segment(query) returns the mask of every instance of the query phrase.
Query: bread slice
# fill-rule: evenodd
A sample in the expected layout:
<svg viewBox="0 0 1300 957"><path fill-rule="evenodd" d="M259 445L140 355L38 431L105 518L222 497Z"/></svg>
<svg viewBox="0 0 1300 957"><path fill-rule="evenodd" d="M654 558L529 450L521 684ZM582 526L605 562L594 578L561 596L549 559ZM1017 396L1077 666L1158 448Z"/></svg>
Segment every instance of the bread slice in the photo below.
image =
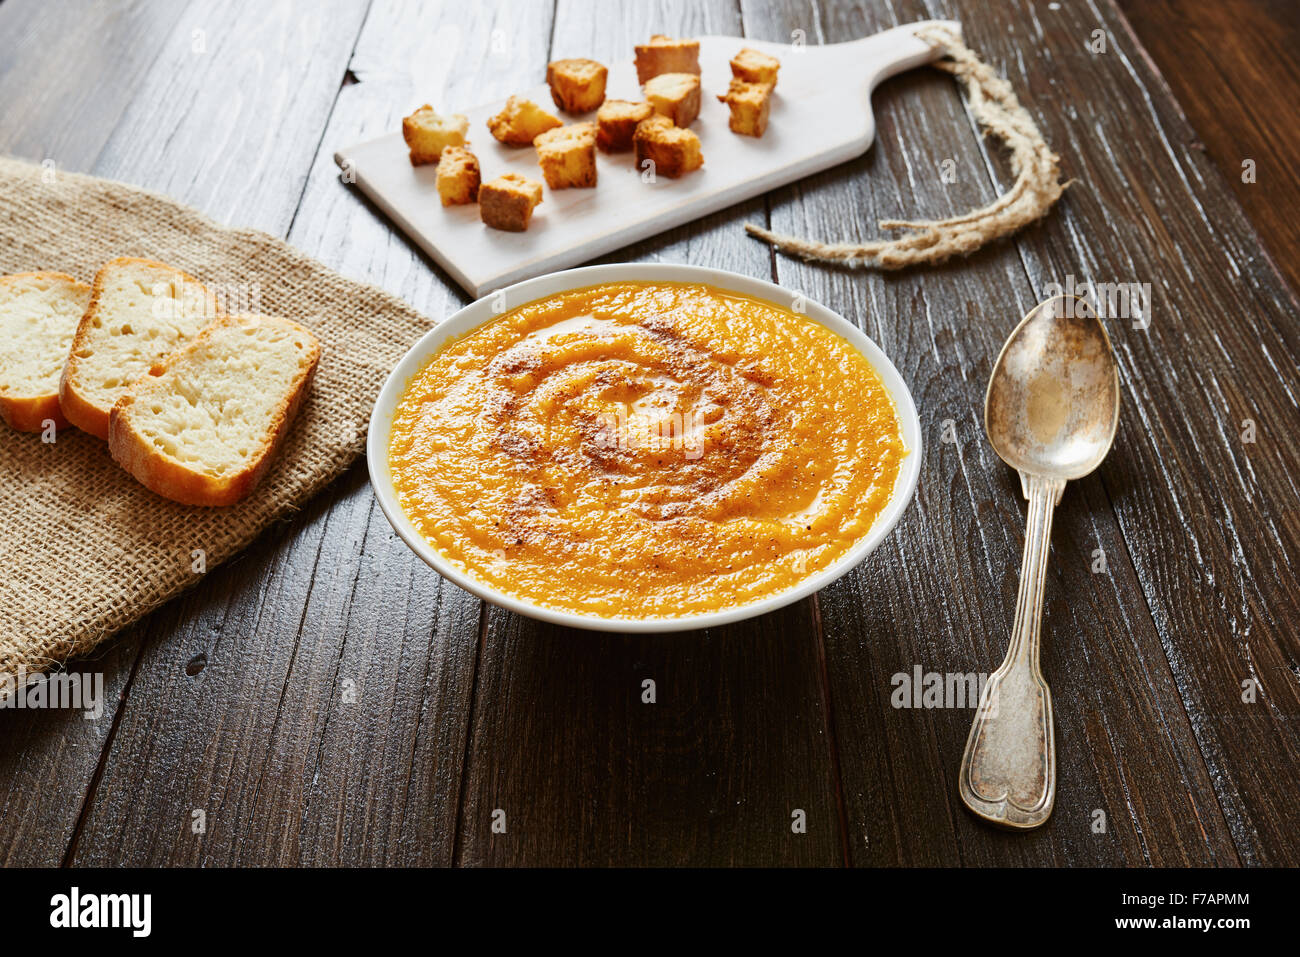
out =
<svg viewBox="0 0 1300 957"><path fill-rule="evenodd" d="M48 419L61 428L68 424L59 406L59 382L77 326L90 300L92 287L60 272L31 272L0 277L0 419L18 431L40 432Z"/></svg>
<svg viewBox="0 0 1300 957"><path fill-rule="evenodd" d="M195 279L174 267L144 259L120 258L106 263L95 276L90 303L76 330L59 389L60 405L69 422L101 438L107 438L109 412L127 388L157 361L187 342L220 313L214 296Z"/></svg>
<svg viewBox="0 0 1300 957"><path fill-rule="evenodd" d="M279 317L245 314L218 318L185 347L169 355L135 383L111 410L108 443L112 457L149 489L169 499L188 505L227 506L247 496L261 479L305 397L321 353L319 341L303 326Z"/></svg>

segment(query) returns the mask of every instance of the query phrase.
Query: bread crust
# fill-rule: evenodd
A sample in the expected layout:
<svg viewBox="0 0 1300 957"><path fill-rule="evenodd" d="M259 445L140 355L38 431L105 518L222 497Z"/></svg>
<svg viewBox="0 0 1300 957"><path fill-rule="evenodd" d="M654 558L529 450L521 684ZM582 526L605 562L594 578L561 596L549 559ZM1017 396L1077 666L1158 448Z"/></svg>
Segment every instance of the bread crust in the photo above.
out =
<svg viewBox="0 0 1300 957"><path fill-rule="evenodd" d="M52 421L57 429L65 428L70 424L62 412L57 393L33 397L21 396L0 396L0 417L9 428L23 432L40 432L44 430L46 421Z"/></svg>
<svg viewBox="0 0 1300 957"><path fill-rule="evenodd" d="M0 276L0 284L6 284L12 281L33 278L48 278L68 281L81 286L87 285L69 274L54 270L32 270Z"/></svg>
<svg viewBox="0 0 1300 957"><path fill-rule="evenodd" d="M0 419L11 429L24 432L40 432L44 430L46 420L52 421L57 429L66 428L70 423L61 410L58 390L54 392L31 396L0 393ZM92 286L81 282L73 276L62 272L37 270L7 275L0 278L0 286L7 285L19 280L34 279L48 279L71 283L89 292Z"/></svg>
<svg viewBox="0 0 1300 957"><path fill-rule="evenodd" d="M562 126L562 121L530 100L516 95L510 97L503 109L487 121L487 125L494 138L508 146L530 146L538 135Z"/></svg>
<svg viewBox="0 0 1300 957"><path fill-rule="evenodd" d="M83 431L102 439L106 439L108 432L108 415L101 409L82 398L69 383L67 368L61 378L58 399L61 411L66 421ZM73 348L77 348L75 338Z"/></svg>
<svg viewBox="0 0 1300 957"><path fill-rule="evenodd" d="M752 83L763 83L775 89L781 61L774 57L749 47L744 47L729 61L733 76L742 81Z"/></svg>
<svg viewBox="0 0 1300 957"><path fill-rule="evenodd" d="M731 79L727 94L717 96L718 100L728 106L730 112L729 127L733 133L755 137L762 137L767 127L772 87L765 83L753 83L737 79Z"/></svg>
<svg viewBox="0 0 1300 957"><path fill-rule="evenodd" d="M439 115L427 102L402 120L402 135L409 149L409 159L413 166L437 164L444 148L448 146L467 146L468 119L462 114ZM424 119L433 119L440 127L436 130L427 129L423 124Z"/></svg>
<svg viewBox="0 0 1300 957"><path fill-rule="evenodd" d="M181 504L208 507L222 507L234 504L246 497L259 483L283 441L309 390L321 355L321 344L310 331L296 322L278 317L236 315L219 317L182 348L170 354L137 380L115 404L109 415L108 446L113 459L152 492ZM234 325L247 318L272 319L292 326L311 343L311 357L307 368L296 377L272 417L272 424L248 467L227 476L213 477L196 471L159 450L130 424L130 414L133 404L149 395L151 381L185 359L223 327Z"/></svg>
<svg viewBox="0 0 1300 957"><path fill-rule="evenodd" d="M102 439L108 439L110 409L97 406L78 392L76 353L81 349L92 334L93 321L103 289L104 275L109 267L136 265L165 268L180 275L184 283L192 284L202 290L205 297L211 297L207 288L194 277L168 264L139 257L118 257L104 264L96 274L91 286L91 299L74 335L67 363L60 378L58 399L63 415L70 424ZM213 300L217 318L222 314Z"/></svg>
<svg viewBox="0 0 1300 957"><path fill-rule="evenodd" d="M464 147L446 147L439 162L436 177L436 187L439 194L442 206L463 205L476 202L481 181L480 167L476 156Z"/></svg>

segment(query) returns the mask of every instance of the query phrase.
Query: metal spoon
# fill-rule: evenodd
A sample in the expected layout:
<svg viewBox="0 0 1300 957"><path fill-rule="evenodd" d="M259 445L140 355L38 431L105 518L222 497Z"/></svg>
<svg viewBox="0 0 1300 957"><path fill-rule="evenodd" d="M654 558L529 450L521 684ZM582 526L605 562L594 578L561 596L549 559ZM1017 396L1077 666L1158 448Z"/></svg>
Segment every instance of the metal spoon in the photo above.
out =
<svg viewBox="0 0 1300 957"><path fill-rule="evenodd" d="M976 815L1000 825L1020 829L1036 828L1050 816L1055 796L1055 749L1050 693L1039 669L1040 625L1052 516L1067 481L1093 472L1110 449L1118 422L1119 390L1117 366L1106 331L1086 300L1059 295L1038 305L1024 317L1005 344L994 368L986 394L985 427L991 446L1006 463L1019 471L1023 493L1029 502L1021 578L1009 651L1002 665L989 677L968 738L960 772L959 789L962 800Z"/></svg>

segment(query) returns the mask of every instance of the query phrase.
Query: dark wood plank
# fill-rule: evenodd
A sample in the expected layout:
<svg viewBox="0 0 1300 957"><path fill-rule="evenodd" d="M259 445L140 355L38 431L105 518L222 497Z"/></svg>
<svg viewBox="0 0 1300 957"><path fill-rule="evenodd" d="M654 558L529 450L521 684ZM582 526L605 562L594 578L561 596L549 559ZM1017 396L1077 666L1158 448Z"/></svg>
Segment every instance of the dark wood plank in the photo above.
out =
<svg viewBox="0 0 1300 957"><path fill-rule="evenodd" d="M324 20L306 16L293 30L286 30L285 8L233 11L220 4L198 3L187 5L173 27L148 44L149 62L107 139L88 155L97 157L89 171L161 187L212 212L284 232L292 218L303 173L311 161L364 11L356 3L344 2L320 11ZM128 719L125 706L116 718L115 731L127 732L138 723L150 725L162 709L185 697L192 682L185 669L200 652L176 644L172 653L185 655L165 673L150 677L150 663L141 663L139 675L146 687L146 706ZM129 779L154 783L160 794L180 795L170 776L180 755L202 754L205 749L179 747L153 738L147 751L158 763L139 759L126 774ZM278 169L250 167L259 180L225 178L226 203L214 203L213 181L240 167L240 156L255 155L273 133L277 138ZM62 139L60 123L76 129L79 114L52 109L44 118L44 128L56 142ZM208 744L220 723L181 705L173 717L204 730ZM210 805L193 800L171 827L157 827L157 817L147 827L169 838L187 832L190 809ZM260 57L265 66L259 73L246 61L243 70L232 73L229 61L237 56L226 40L237 35L246 57ZM216 117L222 117L229 130L219 152L212 141L199 148ZM68 50L65 63L102 55L96 37L85 37L86 49L79 54ZM158 626L155 620L125 634L120 642L136 642ZM315 91L287 96L278 95L305 76ZM116 793L114 778L118 765L106 761L102 773L109 794ZM245 672L237 678L250 692L259 683ZM150 686L155 681L166 682L172 695L158 694ZM238 214L228 195L242 195L246 204ZM205 32L203 50L195 50L195 29ZM80 847L91 855L98 848L93 836ZM75 768L69 767L70 790L76 787ZM84 74L70 90L87 88ZM237 568L214 573L225 578L237 573ZM140 46L140 33L134 34L127 45ZM57 34L63 24L41 25ZM84 780L88 784L96 766L92 763ZM274 672L274 665L268 663L261 677ZM147 802L134 809L149 815ZM297 184L290 169L298 165ZM122 679L110 674L110 686ZM194 99L203 90L211 97Z"/></svg>
<svg viewBox="0 0 1300 957"><path fill-rule="evenodd" d="M396 539L375 503L362 467L356 467L331 498L321 499L284 540L259 542L229 574L198 588L173 620L160 622L142 661L139 694L154 704L124 720L77 849L77 862L437 864L450 862L480 619L480 603L437 578ZM335 36L334 88L339 96L318 116L309 186L277 225L298 247L355 276L381 283L437 317L463 302L342 183L330 158L336 146L394 127L414 103L486 95L484 77L495 71L502 93L544 63L550 5L523 8L375 3L360 34ZM207 808L209 829L203 838L157 832L138 813L143 806L155 818L186 821L194 808ZM160 748L179 755L181 788L139 777ZM508 29L511 16L524 35L541 37L531 52L517 42L509 57L491 43L493 32ZM208 656L198 696L175 677L198 654ZM426 65L440 56L448 68L432 76ZM153 708L177 717L160 723ZM217 635L238 636L238 641L215 642Z"/></svg>
<svg viewBox="0 0 1300 957"><path fill-rule="evenodd" d="M247 6L215 0L191 0L179 25L153 52L150 68L90 172L144 185L195 207L228 225L252 226L282 237L287 231L318 149L323 126L337 95L358 30L366 14L368 0L336 0L307 7L284 0Z"/></svg>
<svg viewBox="0 0 1300 957"><path fill-rule="evenodd" d="M1300 62L1295 54L1300 45L1300 6L1290 0L1219 0L1213 4L1188 0L1122 0L1119 4L1142 46L1133 51L1139 59L1149 55L1196 134L1188 145L1207 152L1248 214L1276 266L1294 290L1300 288L1300 184L1294 174L1295 144L1300 138ZM1254 162L1253 179L1246 179L1243 165L1248 159Z"/></svg>
<svg viewBox="0 0 1300 957"><path fill-rule="evenodd" d="M586 864L836 864L843 856L819 655L818 626L811 601L753 623L690 635L636 636L593 634L545 626L490 608L476 688L457 861L463 864L567 865ZM552 56L629 57L634 43L653 34L742 33L735 5L721 0L708 3L636 3L611 16L606 4L561 2L557 8ZM765 249L743 238L740 223L765 212L758 199L606 258L610 261L652 259L710 265L768 279L771 259ZM641 703L642 680L656 682L657 703ZM792 833L792 813L806 812L807 833ZM491 831L496 811L505 812L506 834Z"/></svg>
<svg viewBox="0 0 1300 957"><path fill-rule="evenodd" d="M365 496L370 513L361 561L375 573L363 575L349 600L349 624L342 638L341 669L359 675L365 690L361 714L333 699L325 703L331 712L319 742L318 768L305 801L302 863L451 863L483 603L440 579L395 536L366 485ZM553 8L549 0L494 5L473 4L459 11L386 0L373 6L350 62L350 82L341 89L289 239L345 274L380 284L438 319L465 305L469 299L419 251L395 234L389 222L342 185L332 158L335 148L392 130L412 107L428 100L444 105L510 94L544 69ZM437 630L420 621L396 621L392 609L411 606L437 612ZM433 76L420 65L443 63ZM428 691L414 681L423 675Z"/></svg>
<svg viewBox="0 0 1300 957"><path fill-rule="evenodd" d="M96 4L91 8L26 0L9 0L0 7L0 113L0 152L53 164L56 170L85 170L91 166L144 79L156 49L139 41L139 36L168 34L185 11L185 4ZM138 640L128 635L94 658L73 664L72 671L102 674L107 706L103 717L91 721L69 712L0 712L0 862L15 865L58 865L74 832L138 653ZM82 73L66 66L89 58L115 66L96 84L87 84Z"/></svg>
<svg viewBox="0 0 1300 957"><path fill-rule="evenodd" d="M57 168L87 172L134 98L138 95L158 51L156 41L173 34L187 11L187 3L130 2L126 3L45 3L40 0L9 0L0 14L0 88L6 108L0 114L0 147L8 154L35 161L52 161ZM91 71L95 82L86 81Z"/></svg>
<svg viewBox="0 0 1300 957"><path fill-rule="evenodd" d="M1293 519L1300 504L1300 455L1290 437L1300 416L1300 328L1294 296L1262 251L1249 222L1211 161L1192 142L1185 116L1157 79L1122 17L1108 4L1093 12L1063 7L1055 21L1044 21L1034 37L1066 72L1091 69L1087 96L1073 92L1077 116L1046 115L1047 133L1065 154L1086 157L1075 173L1088 183L1039 243L1020 246L1028 273L1036 285L1070 275L1153 284L1150 327L1112 323L1129 402L1117 441L1115 464L1101 473L1220 803L1244 863L1297 864L1300 807L1282 783L1300 775L1300 640L1291 624L1300 616L1300 597L1294 588L1300 557L1300 530ZM1076 43L1079 31L1099 26L1110 35L1109 53L1094 57ZM1012 60L1006 36L988 36L989 47L1001 58ZM1243 681L1259 684L1254 702L1243 700ZM1255 422L1255 442L1243 441L1246 419ZM1024 3L1020 16L1036 22Z"/></svg>
<svg viewBox="0 0 1300 957"><path fill-rule="evenodd" d="M840 861L840 834L824 729L824 706L810 654L817 626L805 602L756 622L702 633L646 637L583 633L543 626L492 609L477 686L458 862L464 864L599 866L642 865L828 865ZM808 833L792 833L792 814L804 810ZM655 703L642 703L644 681L655 682ZM493 823L503 813L506 833L493 833Z"/></svg>
<svg viewBox="0 0 1300 957"><path fill-rule="evenodd" d="M81 815L91 783L113 729L122 696L127 693L133 663L138 656L138 641L128 640L116 643L95 657L76 662L67 670L91 680L103 681L103 714L89 719L78 710L0 711L0 866L57 866L62 862Z"/></svg>
<svg viewBox="0 0 1300 957"><path fill-rule="evenodd" d="M75 863L292 864L308 858L318 863L396 861L436 864L451 808L423 802L424 778L455 783L462 741L439 747L445 730L431 716L463 711L469 698L456 699L457 674L467 690L473 661L453 637L477 631L477 609L444 595L436 577L383 561L386 530L371 525L372 497L365 476L355 471L296 520L281 539L252 548L228 570L230 580L208 583L156 615L131 698L76 848ZM371 828L317 815L311 802L319 793L347 787L356 789L347 810L362 814L372 802L380 806L383 822ZM335 761L343 757L325 745L347 731L365 766L354 778L335 772ZM367 604L368 616L351 611L355 594L387 601L382 615ZM195 809L205 812L206 833L193 835L189 821ZM412 636L395 647L384 645L388 634Z"/></svg>
<svg viewBox="0 0 1300 957"><path fill-rule="evenodd" d="M989 672L1005 653L1019 570L1024 507L1014 475L992 454L983 436L981 408L988 373L1006 334L1037 297L1014 245L1006 244L955 265L894 275L859 273L778 259L780 281L857 318L910 381L922 418L927 448L917 500L886 545L854 574L821 594L834 713L843 770L853 859L864 864L956 864L1206 863L1235 861L1234 849L1131 566L1112 511L1097 477L1076 484L1058 508L1045 627L1044 669L1057 701L1058 799L1052 822L1033 835L1009 835L984 827L965 812L956 794L956 775L972 714L971 708L899 709L890 706L896 674ZM924 70L894 78L874 96L878 140L869 156L773 195L774 227L835 239L874 237L878 218L944 215L975 207L993 195L984 160L952 80ZM818 4L807 18L776 4L745 3L746 25L758 35L775 40L803 28L810 43L853 38L929 16L962 19L977 50L988 34L1014 30L1022 59L1037 64L1019 23L987 5L895 3L884 9L832 2ZM1036 66L1030 67L1035 83L1017 76L1039 113L1055 106ZM1109 575L1091 574L1092 550L1101 546L1109 557ZM959 176L945 184L940 164L952 158ZM1107 814L1106 833L1092 833L1094 810ZM944 442L946 422L956 441Z"/></svg>
<svg viewBox="0 0 1300 957"><path fill-rule="evenodd" d="M102 658L111 710L97 723L69 714L0 714L0 861L114 863L837 863L847 853L855 863L1296 863L1297 808L1289 789L1300 768L1296 574L1298 548L1296 307L1222 178L1110 1L1087 5L821 2L805 9L746 0L741 6L634 4L621 21L594 5L559 4L553 54L620 57L649 32L732 32L785 40L798 28L815 44L933 15L963 18L971 42L1009 73L1078 180L1052 218L1014 241L947 268L883 277L778 260L778 279L860 320L912 384L929 439L920 492L903 523L871 561L813 602L718 633L637 638L565 632L489 609L438 579L393 538L358 467L303 514L120 639ZM388 129L411 105L502 95L539 76L551 32L549 4L419 8L376 0L362 29L362 7L342 2L301 26L285 6L243 11L214 3L95 5L93 11L4 0L0 28L0 117L0 149L162 188L224 219L266 227L350 275L380 283L437 318L465 301L426 260L336 180L333 147ZM1156 304L1150 329L1111 322L1127 401L1116 450L1100 472L1069 490L1056 517L1043 665L1056 695L1061 786L1054 821L1033 836L994 833L967 817L955 795L955 775L971 711L892 709L890 676L903 671L987 671L1002 657L1014 597L1024 510L1013 476L986 447L978 411L985 381L1002 338L1028 306L1067 278L1152 283ZM964 210L1006 185L1006 171L980 148L950 78L921 72L894 79L875 97L879 142L868 157L773 194L775 227L837 238L873 235L880 216ZM757 200L610 257L694 261L767 277L773 260L739 225L769 218ZM116 52L115 70L99 89L48 69L50 48L66 63ZM1285 142L1263 138L1261 170L1287 169ZM1080 38L1105 29L1108 52L1090 54ZM794 808L808 813L808 834L790 833ZM938 163L952 157L960 178L942 184ZM656 680L658 703L641 704L643 679ZM1240 699L1245 679L1260 681L1257 703ZM1243 418L1256 421L1256 442L1240 441ZM1106 550L1108 572L1092 573L1095 548ZM507 833L491 833L495 810L507 812ZM193 53L193 29L204 29L206 54ZM195 809L207 815L204 835L190 829ZM139 45L140 29L165 40ZM958 441L939 440L950 419Z"/></svg>

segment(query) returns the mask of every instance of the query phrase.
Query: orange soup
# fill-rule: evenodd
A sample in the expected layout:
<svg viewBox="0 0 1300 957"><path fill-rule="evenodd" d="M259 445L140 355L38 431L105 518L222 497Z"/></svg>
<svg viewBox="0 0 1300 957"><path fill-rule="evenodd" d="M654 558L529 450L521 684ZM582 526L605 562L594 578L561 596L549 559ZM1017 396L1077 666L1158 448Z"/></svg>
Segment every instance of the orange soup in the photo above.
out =
<svg viewBox="0 0 1300 957"><path fill-rule="evenodd" d="M774 304L699 284L618 282L569 291L523 305L443 346L408 384L394 416L389 467L403 510L438 552L468 575L513 596L552 608L605 617L646 618L721 610L777 594L838 560L866 535L891 496L905 450L893 401L865 356L828 328Z"/></svg>

